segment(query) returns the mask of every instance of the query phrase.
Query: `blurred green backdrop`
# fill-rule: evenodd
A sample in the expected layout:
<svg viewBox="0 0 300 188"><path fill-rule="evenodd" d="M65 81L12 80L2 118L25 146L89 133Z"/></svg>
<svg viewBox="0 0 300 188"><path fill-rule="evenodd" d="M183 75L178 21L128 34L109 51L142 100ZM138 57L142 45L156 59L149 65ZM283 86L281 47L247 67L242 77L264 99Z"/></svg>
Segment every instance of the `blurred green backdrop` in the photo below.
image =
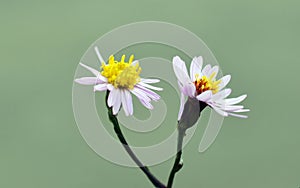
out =
<svg viewBox="0 0 300 188"><path fill-rule="evenodd" d="M233 88L233 96L248 92L248 97L244 104L252 110L247 120L226 117L222 130L213 146L203 154L197 153L198 145L204 129L200 124L198 131L184 151L185 166L177 176L174 187L242 188L298 188L300 184L300 127L298 122L299 90L296 81L299 70L300 32L300 2L295 0L248 0L244 1L236 0L213 0L161 1L157 0L145 1L80 1L76 0L72 1L0 1L0 55L1 59L0 80L1 85L0 100L0 188L25 188L40 187L47 188L86 187L90 188L107 187L151 187L150 183L138 169L121 167L108 162L97 155L91 150L80 135L73 117L71 95L74 73L81 57L93 41L113 28L132 22L150 20L165 21L183 26L202 38L215 55L224 73L232 74L233 79L229 86ZM173 159L152 168L153 172L165 182ZM167 131L175 129L173 124Z"/></svg>

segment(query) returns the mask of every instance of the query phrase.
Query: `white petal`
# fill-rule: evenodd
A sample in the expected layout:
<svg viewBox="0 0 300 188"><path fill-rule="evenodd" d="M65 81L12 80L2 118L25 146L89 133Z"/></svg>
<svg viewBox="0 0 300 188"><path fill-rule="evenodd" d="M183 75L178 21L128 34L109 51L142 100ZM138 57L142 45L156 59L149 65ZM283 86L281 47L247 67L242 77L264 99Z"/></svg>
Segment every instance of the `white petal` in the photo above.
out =
<svg viewBox="0 0 300 188"><path fill-rule="evenodd" d="M247 115L243 115L231 113L227 113L230 115L235 117L244 118L248 118L248 116Z"/></svg>
<svg viewBox="0 0 300 188"><path fill-rule="evenodd" d="M131 66L133 66L137 64L138 62L139 64L138 60L134 60L131 64Z"/></svg>
<svg viewBox="0 0 300 188"><path fill-rule="evenodd" d="M139 85L141 85L145 87L153 90L161 91L164 89L157 87L141 82L139 82Z"/></svg>
<svg viewBox="0 0 300 188"><path fill-rule="evenodd" d="M141 90L139 91L144 93L153 100L157 101L158 100L160 99L160 96L154 92L146 88L139 84L138 83L135 87L137 90Z"/></svg>
<svg viewBox="0 0 300 188"><path fill-rule="evenodd" d="M132 115L133 113L133 109L132 98L130 92L127 90L123 90L125 89L121 90L120 89L121 95L121 99L123 108L126 116Z"/></svg>
<svg viewBox="0 0 300 188"><path fill-rule="evenodd" d="M251 110L249 109L241 109L239 110L233 111L237 113L238 112L249 112Z"/></svg>
<svg viewBox="0 0 300 188"><path fill-rule="evenodd" d="M183 85L182 89L182 93L185 95L190 97L193 98L195 97L196 88L194 84L190 83L190 84Z"/></svg>
<svg viewBox="0 0 300 188"><path fill-rule="evenodd" d="M126 98L126 94L125 94L124 90L120 90L121 99L122 105L124 111L126 116L130 115L129 114L127 104Z"/></svg>
<svg viewBox="0 0 300 188"><path fill-rule="evenodd" d="M139 100L142 104L143 105L147 108L149 109L153 109L153 107L150 103L151 99L141 90L135 87L132 91L131 89L131 91Z"/></svg>
<svg viewBox="0 0 300 188"><path fill-rule="evenodd" d="M114 88L115 87L111 84L107 84L107 89L110 91L112 91Z"/></svg>
<svg viewBox="0 0 300 188"><path fill-rule="evenodd" d="M107 79L100 74L100 72L95 69L88 66L82 63L79 63L80 65L88 70L96 76L96 77L104 82L107 82Z"/></svg>
<svg viewBox="0 0 300 188"><path fill-rule="evenodd" d="M113 106L113 114L115 115L119 112L121 104L121 94L119 89L116 89L115 100L115 102Z"/></svg>
<svg viewBox="0 0 300 188"><path fill-rule="evenodd" d="M198 95L196 98L201 101L206 102L211 99L212 95L212 91L210 90L208 90Z"/></svg>
<svg viewBox="0 0 300 188"><path fill-rule="evenodd" d="M185 95L184 97L183 93L181 93L180 102L180 107L178 115L178 122L180 120L184 109L185 99Z"/></svg>
<svg viewBox="0 0 300 188"><path fill-rule="evenodd" d="M222 90L229 82L231 78L231 75L227 75L225 76L220 79L221 81L219 85L219 90Z"/></svg>
<svg viewBox="0 0 300 188"><path fill-rule="evenodd" d="M138 99L142 99L142 100L150 102L152 100L145 94L146 93L141 90L141 89L134 87L134 89L130 90Z"/></svg>
<svg viewBox="0 0 300 188"><path fill-rule="evenodd" d="M141 82L146 83L157 83L161 81L158 79L151 79L141 78Z"/></svg>
<svg viewBox="0 0 300 188"><path fill-rule="evenodd" d="M244 95L242 95L236 98L225 99L225 103L228 104L232 105L235 104L236 104L244 100L247 96L246 94Z"/></svg>
<svg viewBox="0 0 300 188"><path fill-rule="evenodd" d="M190 70L190 77L192 82L194 82L196 78L195 77L196 74L199 74L199 77L202 77L201 72L202 67L203 63L203 59L202 56L198 56L200 57L194 57L191 63Z"/></svg>
<svg viewBox="0 0 300 188"><path fill-rule="evenodd" d="M202 73L203 75L209 77L209 72L211 68L211 65L209 64L207 65L203 68Z"/></svg>
<svg viewBox="0 0 300 188"><path fill-rule="evenodd" d="M228 113L214 106L212 106L214 110L222 116L227 117L228 115Z"/></svg>
<svg viewBox="0 0 300 188"><path fill-rule="evenodd" d="M224 110L230 112L234 112L238 110L240 110L244 108L244 106L240 105L236 105L232 106L224 106L224 108L221 108Z"/></svg>
<svg viewBox="0 0 300 188"><path fill-rule="evenodd" d="M208 74L209 76L209 77L213 74L215 75L210 79L214 80L215 79L217 75L219 70L219 66L215 66L211 68Z"/></svg>
<svg viewBox="0 0 300 188"><path fill-rule="evenodd" d="M76 82L83 85L95 85L101 83L102 83L104 82L99 79L96 78L98 77L83 77L81 78L75 79L75 83Z"/></svg>
<svg viewBox="0 0 300 188"><path fill-rule="evenodd" d="M229 88L223 90L221 91L220 91L212 96L212 100L217 101L225 98L230 95L232 90Z"/></svg>
<svg viewBox="0 0 300 188"><path fill-rule="evenodd" d="M142 104L144 106L148 109L152 110L153 108L152 104L148 101L145 100L141 98L139 98L139 100Z"/></svg>
<svg viewBox="0 0 300 188"><path fill-rule="evenodd" d="M111 107L115 104L116 99L117 89L114 89L110 91L107 101L108 106Z"/></svg>
<svg viewBox="0 0 300 188"><path fill-rule="evenodd" d="M97 56L100 62L101 63L105 63L105 62L101 55L97 46L95 46L94 49Z"/></svg>
<svg viewBox="0 0 300 188"><path fill-rule="evenodd" d="M183 61L177 56L176 55L173 59L173 69L176 76L179 81L183 84L190 83L191 81L187 72L186 66L184 62L185 61Z"/></svg>
<svg viewBox="0 0 300 188"><path fill-rule="evenodd" d="M107 84L105 83L101 84L99 84L94 86L94 92L97 91L103 91L107 90Z"/></svg>

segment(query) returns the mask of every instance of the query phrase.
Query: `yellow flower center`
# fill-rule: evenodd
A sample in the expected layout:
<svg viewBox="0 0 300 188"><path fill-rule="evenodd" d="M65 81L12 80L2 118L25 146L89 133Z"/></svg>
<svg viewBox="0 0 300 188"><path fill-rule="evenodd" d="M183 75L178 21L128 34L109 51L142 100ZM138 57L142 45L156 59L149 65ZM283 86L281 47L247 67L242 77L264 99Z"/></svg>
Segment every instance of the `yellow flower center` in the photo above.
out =
<svg viewBox="0 0 300 188"><path fill-rule="evenodd" d="M109 83L113 85L116 88L120 88L133 89L135 84L139 82L140 80L139 73L140 75L141 69L138 63L137 62L134 66L132 64L134 57L135 56L131 55L128 62L125 62L125 55L123 55L120 62L119 62L115 60L113 55L112 54L109 58L108 64L102 63L102 70L101 75L102 75L107 78Z"/></svg>
<svg viewBox="0 0 300 188"><path fill-rule="evenodd" d="M214 77L216 73L212 73L210 77L202 76L200 79L198 74L195 75L196 79L194 82L196 89L197 95L202 94L200 93L204 92L208 90L211 90L213 94L217 93L219 89L219 85L221 81L222 80L214 81L216 80L212 78Z"/></svg>

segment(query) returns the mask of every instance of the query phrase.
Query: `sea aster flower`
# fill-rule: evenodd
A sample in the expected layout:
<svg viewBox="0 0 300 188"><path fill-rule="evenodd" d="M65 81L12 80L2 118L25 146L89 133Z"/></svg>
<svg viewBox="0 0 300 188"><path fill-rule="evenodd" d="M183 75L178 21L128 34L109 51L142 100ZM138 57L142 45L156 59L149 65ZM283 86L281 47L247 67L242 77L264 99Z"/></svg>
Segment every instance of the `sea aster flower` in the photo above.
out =
<svg viewBox="0 0 300 188"><path fill-rule="evenodd" d="M112 107L114 116L120 111L121 104L124 110L126 116L133 114L133 106L131 93L135 95L144 106L149 109L154 109L150 102L152 100L156 101L160 99L159 95L149 89L160 91L163 89L161 88L152 86L150 83L157 83L161 80L157 79L150 79L140 78L141 68L137 60L133 61L135 56L131 55L127 63L125 60L125 55L122 56L121 61L116 61L113 55L109 56L108 64L105 63L99 52L97 47L95 47L95 51L99 59L102 64L100 72L84 64L80 63L80 65L88 70L96 76L94 77L86 77L75 79L75 82L85 85L94 85L94 91L110 91L107 101L108 106Z"/></svg>
<svg viewBox="0 0 300 188"><path fill-rule="evenodd" d="M180 120L184 110L185 97L187 96L191 101L199 101L206 104L212 108L218 113L223 116L234 116L242 118L247 118L247 115L236 114L240 112L246 112L250 109L244 109L244 106L240 105L235 105L237 104L245 99L248 95L242 95L236 98L231 98L225 99L231 94L231 89L223 89L229 82L232 76L227 75L218 80L215 80L219 70L219 66L213 66L213 67L209 64L202 69L203 62L203 58L201 56L193 58L190 68L190 77L188 74L186 66L184 61L179 58L181 57L175 56L173 59L173 68L176 76L178 80L179 87L181 91L181 103L179 112L178 116L178 120Z"/></svg>

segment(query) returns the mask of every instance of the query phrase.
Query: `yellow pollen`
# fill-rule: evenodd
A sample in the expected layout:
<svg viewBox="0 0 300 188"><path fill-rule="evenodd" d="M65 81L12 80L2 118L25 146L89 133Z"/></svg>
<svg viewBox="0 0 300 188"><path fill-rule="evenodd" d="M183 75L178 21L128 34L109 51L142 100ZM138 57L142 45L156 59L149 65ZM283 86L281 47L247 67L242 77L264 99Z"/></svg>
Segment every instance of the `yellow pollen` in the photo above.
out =
<svg viewBox="0 0 300 188"><path fill-rule="evenodd" d="M134 57L135 56L131 55L128 62L125 62L125 55L122 56L120 61L119 62L115 60L113 55L112 54L109 58L108 64L102 63L102 68L101 75L107 78L108 82L114 86L116 88L120 88L133 89L135 84L139 82L140 81L140 77L139 77L141 70L141 69L138 63L137 62L134 66L132 64Z"/></svg>
<svg viewBox="0 0 300 188"><path fill-rule="evenodd" d="M196 74L195 76L196 80L194 82L196 89L197 95L198 95L205 91L210 90L211 90L213 94L217 93L219 89L219 85L221 81L222 80L215 81L217 80L213 79L215 77L216 73L215 72L211 74L209 78L205 76L199 77L199 74Z"/></svg>

